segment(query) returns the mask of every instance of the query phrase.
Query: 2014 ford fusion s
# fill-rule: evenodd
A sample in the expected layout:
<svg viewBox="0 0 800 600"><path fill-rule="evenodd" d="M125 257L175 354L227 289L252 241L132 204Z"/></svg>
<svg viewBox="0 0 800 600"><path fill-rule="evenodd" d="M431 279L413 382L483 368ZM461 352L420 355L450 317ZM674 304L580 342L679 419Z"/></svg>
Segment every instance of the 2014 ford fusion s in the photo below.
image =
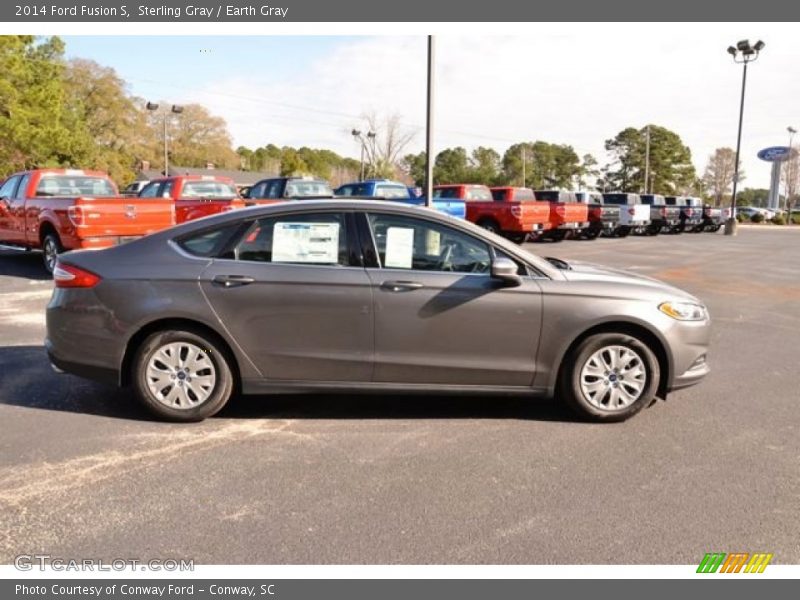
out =
<svg viewBox="0 0 800 600"><path fill-rule="evenodd" d="M47 351L56 369L133 388L143 403L163 419L197 421L219 412L233 394L339 391L425 393L524 394L560 398L585 418L600 421L623 421L669 391L697 383L706 375L710 320L705 306L690 294L652 279L593 265L540 258L478 227L431 210L378 201L323 200L254 207L193 221L108 250L72 252L61 256L54 275L56 288L47 310Z"/></svg>

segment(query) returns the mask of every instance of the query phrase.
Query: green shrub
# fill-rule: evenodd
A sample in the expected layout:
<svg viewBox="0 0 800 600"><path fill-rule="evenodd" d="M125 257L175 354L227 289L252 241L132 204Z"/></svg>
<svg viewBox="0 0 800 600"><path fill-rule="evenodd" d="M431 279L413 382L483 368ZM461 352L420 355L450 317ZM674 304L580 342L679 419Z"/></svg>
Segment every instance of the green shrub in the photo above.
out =
<svg viewBox="0 0 800 600"><path fill-rule="evenodd" d="M784 216L782 215L777 215L772 219L772 223L776 225L786 225L786 220Z"/></svg>
<svg viewBox="0 0 800 600"><path fill-rule="evenodd" d="M764 215L761 213L756 213L751 217L751 221L754 223L762 223L765 219Z"/></svg>
<svg viewBox="0 0 800 600"><path fill-rule="evenodd" d="M796 225L800 225L800 214L794 214L796 215L792 215L792 222Z"/></svg>
<svg viewBox="0 0 800 600"><path fill-rule="evenodd" d="M745 221L749 220L746 214L742 213L736 213L736 218L739 223L745 222Z"/></svg>

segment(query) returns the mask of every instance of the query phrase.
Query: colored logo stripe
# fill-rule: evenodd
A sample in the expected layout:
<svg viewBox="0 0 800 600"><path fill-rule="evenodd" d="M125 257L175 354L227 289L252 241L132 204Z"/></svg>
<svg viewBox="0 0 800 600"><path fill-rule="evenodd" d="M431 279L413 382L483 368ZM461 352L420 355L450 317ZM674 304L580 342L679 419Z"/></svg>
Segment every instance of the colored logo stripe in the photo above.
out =
<svg viewBox="0 0 800 600"><path fill-rule="evenodd" d="M706 553L695 572L700 573L739 573L763 573L773 557L772 553L756 553L752 554L746 553Z"/></svg>

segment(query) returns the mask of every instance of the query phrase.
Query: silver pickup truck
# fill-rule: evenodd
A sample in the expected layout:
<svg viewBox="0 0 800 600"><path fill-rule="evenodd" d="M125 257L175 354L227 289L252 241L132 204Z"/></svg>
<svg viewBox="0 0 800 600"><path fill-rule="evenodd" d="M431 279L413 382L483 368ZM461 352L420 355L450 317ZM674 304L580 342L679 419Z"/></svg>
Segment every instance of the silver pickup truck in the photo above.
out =
<svg viewBox="0 0 800 600"><path fill-rule="evenodd" d="M644 194L640 196L642 202L650 207L650 218L651 224L647 227L646 232L649 235L656 235L661 232L675 232L681 223L681 208L677 206L668 206L663 195L655 194Z"/></svg>
<svg viewBox="0 0 800 600"><path fill-rule="evenodd" d="M628 235L632 232L637 233L644 233L650 224L650 207L642 203L639 194L629 193L603 193L604 205L616 205L620 206L619 223L614 232L617 237L624 237Z"/></svg>

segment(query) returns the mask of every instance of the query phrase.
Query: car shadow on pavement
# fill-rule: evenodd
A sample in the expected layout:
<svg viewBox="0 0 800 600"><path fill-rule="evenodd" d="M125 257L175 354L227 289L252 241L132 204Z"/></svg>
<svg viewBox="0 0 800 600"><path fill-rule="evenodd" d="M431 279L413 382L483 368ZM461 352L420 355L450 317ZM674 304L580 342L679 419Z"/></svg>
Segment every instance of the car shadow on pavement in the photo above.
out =
<svg viewBox="0 0 800 600"><path fill-rule="evenodd" d="M0 276L14 277L26 279L43 281L52 279L51 275L45 270L42 259L42 255L37 252L27 252L20 250L7 250L0 248Z"/></svg>
<svg viewBox="0 0 800 600"><path fill-rule="evenodd" d="M442 395L338 394L289 394L233 397L217 418L238 419L280 418L285 419L376 419L504 419L579 422L559 401L513 396ZM138 421L158 421L138 403L130 390L101 384L52 371L43 346L0 346L0 404L36 409L51 410Z"/></svg>

